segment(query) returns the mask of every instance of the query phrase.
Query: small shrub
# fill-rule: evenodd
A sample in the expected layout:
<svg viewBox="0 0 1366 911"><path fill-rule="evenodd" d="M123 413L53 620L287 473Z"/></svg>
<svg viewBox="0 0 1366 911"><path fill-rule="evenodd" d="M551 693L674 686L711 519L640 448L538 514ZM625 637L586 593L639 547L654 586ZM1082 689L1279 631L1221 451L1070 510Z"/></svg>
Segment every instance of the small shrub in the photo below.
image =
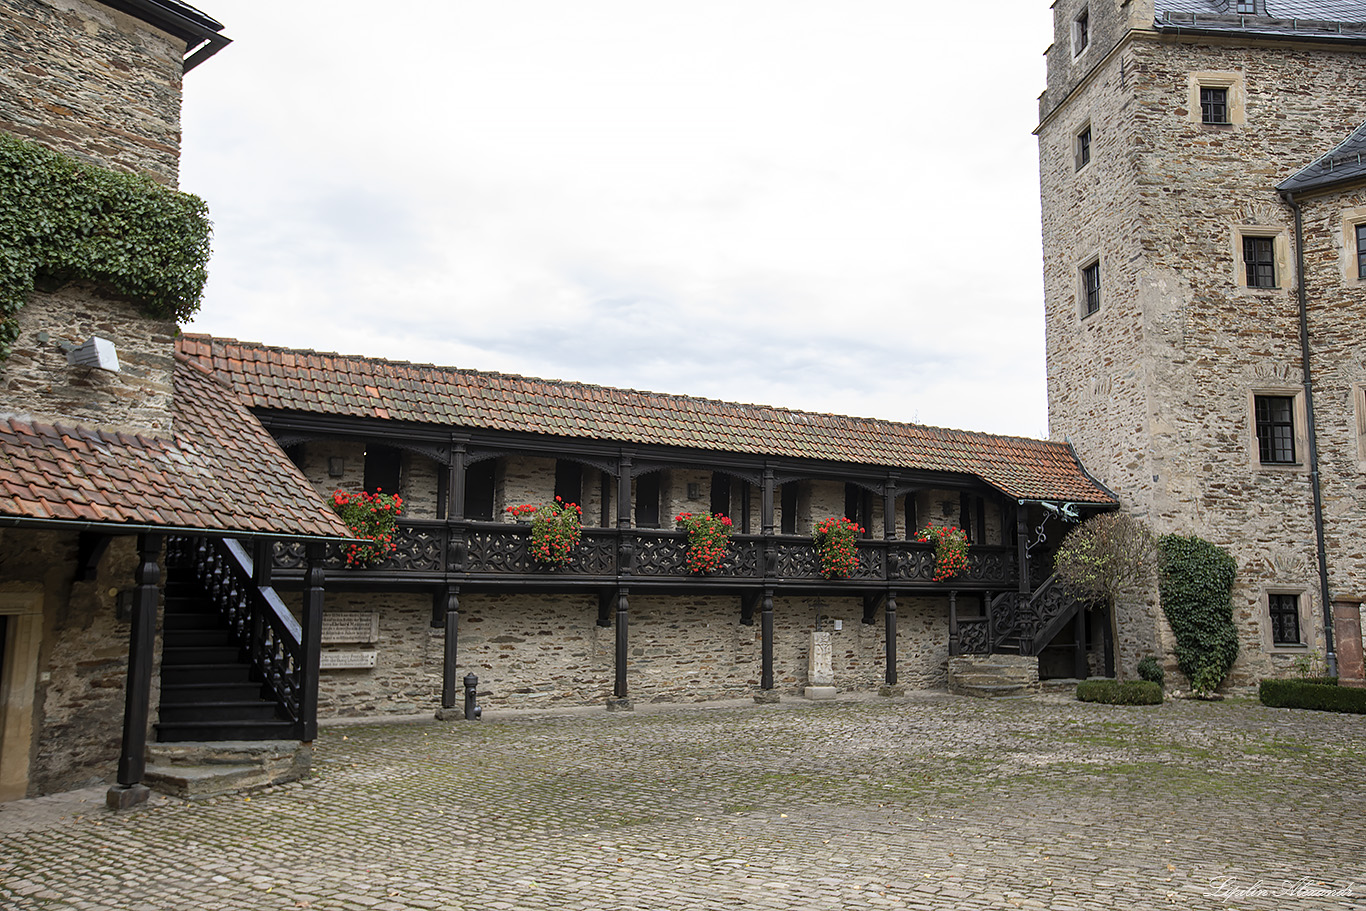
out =
<svg viewBox="0 0 1366 911"><path fill-rule="evenodd" d="M1077 684L1077 699L1081 701L1115 705L1151 705L1162 704L1164 700L1163 688L1158 684L1150 680L1136 681L1088 680Z"/></svg>
<svg viewBox="0 0 1366 911"><path fill-rule="evenodd" d="M1143 680L1155 683L1160 687L1164 685L1165 679L1164 669L1156 657L1151 655L1142 659L1137 666L1137 672Z"/></svg>
<svg viewBox="0 0 1366 911"><path fill-rule="evenodd" d="M1298 708L1356 714L1366 714L1366 689L1357 689L1291 679L1265 679L1259 684L1259 698L1262 704L1271 707Z"/></svg>

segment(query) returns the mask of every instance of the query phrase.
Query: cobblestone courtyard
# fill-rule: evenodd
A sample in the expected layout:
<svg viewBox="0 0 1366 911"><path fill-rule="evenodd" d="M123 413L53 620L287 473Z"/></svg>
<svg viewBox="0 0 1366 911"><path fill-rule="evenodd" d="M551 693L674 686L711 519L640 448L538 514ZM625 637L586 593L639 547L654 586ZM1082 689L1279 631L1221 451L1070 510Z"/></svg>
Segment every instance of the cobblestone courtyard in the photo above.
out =
<svg viewBox="0 0 1366 911"><path fill-rule="evenodd" d="M312 780L254 794L190 804L159 797L147 808L116 816L101 808L102 788L0 808L0 907L8 909L377 909L521 909L1168 908L1366 908L1366 717L1263 708L1249 701L1104 708L1054 696L992 702L917 692L903 699L639 708L631 714L596 710L493 714L481 721L330 726L319 738Z"/></svg>

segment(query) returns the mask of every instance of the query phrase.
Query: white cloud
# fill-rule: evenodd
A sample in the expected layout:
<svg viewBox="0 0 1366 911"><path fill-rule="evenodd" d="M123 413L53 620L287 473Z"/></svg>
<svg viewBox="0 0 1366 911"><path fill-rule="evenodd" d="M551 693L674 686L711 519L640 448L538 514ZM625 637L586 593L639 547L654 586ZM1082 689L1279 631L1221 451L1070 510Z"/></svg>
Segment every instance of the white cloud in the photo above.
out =
<svg viewBox="0 0 1366 911"><path fill-rule="evenodd" d="M973 16L893 0L692 2L402 2L382 11L352 3L216 1L210 9L235 43L187 77L182 185L206 197L217 226L210 287L195 330L273 343L1011 433L1044 433L1043 332L1034 117L1051 17L1043 7L999 0L974 6Z"/></svg>

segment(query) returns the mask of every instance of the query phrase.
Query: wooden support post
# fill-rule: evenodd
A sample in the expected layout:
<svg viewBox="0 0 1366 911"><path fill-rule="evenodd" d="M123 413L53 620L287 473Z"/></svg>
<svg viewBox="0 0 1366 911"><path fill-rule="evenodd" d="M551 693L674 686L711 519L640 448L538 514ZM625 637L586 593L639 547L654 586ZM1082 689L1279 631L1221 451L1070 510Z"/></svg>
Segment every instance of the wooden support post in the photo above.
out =
<svg viewBox="0 0 1366 911"><path fill-rule="evenodd" d="M887 686L894 686L898 683L897 666L897 608L895 592L889 589L886 596L884 607L885 623L886 628L885 659L886 664L885 679Z"/></svg>
<svg viewBox="0 0 1366 911"><path fill-rule="evenodd" d="M162 535L144 533L137 537L138 562L135 573L135 587L132 611L121 748L116 783L106 794L107 805L113 809L124 809L144 803L150 791L142 782L145 772L145 756L149 723L152 670L155 654L155 641L160 569L157 562L163 539Z"/></svg>
<svg viewBox="0 0 1366 911"><path fill-rule="evenodd" d="M302 635L301 650L302 677L299 699L300 722L302 726L301 741L310 742L316 738L318 693L321 647L321 624L323 608L325 574L324 569L325 545L320 542L310 542L306 545L305 584L301 619Z"/></svg>
<svg viewBox="0 0 1366 911"><path fill-rule="evenodd" d="M765 588L762 595L761 633L762 637L762 659L761 690L771 690L774 685L774 669L773 665L774 635L773 589Z"/></svg>
<svg viewBox="0 0 1366 911"><path fill-rule="evenodd" d="M770 536L775 533L775 474L771 468L764 468L762 478L761 503L761 531L763 535Z"/></svg>
<svg viewBox="0 0 1366 911"><path fill-rule="evenodd" d="M961 651L960 635L956 605L956 592L951 590L949 601L949 634L948 653L950 657L957 656Z"/></svg>
<svg viewBox="0 0 1366 911"><path fill-rule="evenodd" d="M1079 680L1088 678L1086 630L1086 609L1079 606L1074 619L1074 677Z"/></svg>
<svg viewBox="0 0 1366 911"><path fill-rule="evenodd" d="M604 528L611 527L611 492L612 486L610 473L600 470L599 483L599 494L600 504L599 525Z"/></svg>
<svg viewBox="0 0 1366 911"><path fill-rule="evenodd" d="M274 540L263 538L258 538L253 541L252 557L253 561L253 582L257 588L265 588L272 587L272 582L274 558Z"/></svg>
<svg viewBox="0 0 1366 911"><path fill-rule="evenodd" d="M617 528L622 529L628 529L632 527L631 511L632 506L631 481L632 458L630 454L624 453L620 456L617 480Z"/></svg>
<svg viewBox="0 0 1366 911"><path fill-rule="evenodd" d="M879 603L882 599L882 596L874 594L865 594L863 597L863 609L862 622L865 624L871 624L875 622L876 613Z"/></svg>
<svg viewBox="0 0 1366 911"><path fill-rule="evenodd" d="M444 633L443 664L441 707L444 710L454 709L457 703L457 695L461 687L457 671L459 612L459 586L450 586L434 594L434 612L440 604Z"/></svg>
<svg viewBox="0 0 1366 911"><path fill-rule="evenodd" d="M884 481L883 490L884 540L892 540L896 539L896 489L898 479L894 476L890 476ZM906 537L910 537L909 529Z"/></svg>
<svg viewBox="0 0 1366 911"><path fill-rule="evenodd" d="M761 596L759 592L750 592L741 594L741 612L740 623L745 626L752 626L754 622L754 616L755 608Z"/></svg>
<svg viewBox="0 0 1366 911"><path fill-rule="evenodd" d="M451 447L447 484L448 498L445 517L449 521L459 521L464 519L466 505L466 477L467 455L466 444L462 442L454 442Z"/></svg>
<svg viewBox="0 0 1366 911"><path fill-rule="evenodd" d="M615 649L615 671L614 696L618 699L625 699L629 696L627 682L629 603L627 587L620 587L617 593Z"/></svg>
<svg viewBox="0 0 1366 911"><path fill-rule="evenodd" d="M1024 504L1016 502L1016 510L1017 556L1019 584L1018 589L1020 593L1027 594L1031 592L1030 575L1028 560L1028 540L1027 511Z"/></svg>

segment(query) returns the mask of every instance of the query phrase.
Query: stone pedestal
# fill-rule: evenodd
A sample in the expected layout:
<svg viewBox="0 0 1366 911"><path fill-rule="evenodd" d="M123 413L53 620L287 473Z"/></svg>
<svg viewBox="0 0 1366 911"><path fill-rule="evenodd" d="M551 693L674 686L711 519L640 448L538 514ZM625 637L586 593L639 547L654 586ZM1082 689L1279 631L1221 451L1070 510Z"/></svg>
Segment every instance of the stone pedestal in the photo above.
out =
<svg viewBox="0 0 1366 911"><path fill-rule="evenodd" d="M811 634L808 664L808 679L809 683L804 692L806 698L814 700L827 700L834 699L837 692L834 682L832 654L833 650L830 632L816 631Z"/></svg>
<svg viewBox="0 0 1366 911"><path fill-rule="evenodd" d="M106 804L109 809L116 810L126 810L146 803L150 795L150 790L146 785L140 783L129 785L115 785L109 788L106 795Z"/></svg>
<svg viewBox="0 0 1366 911"><path fill-rule="evenodd" d="M606 704L606 708L608 712L625 711L633 711L633 706L629 697L609 697Z"/></svg>
<svg viewBox="0 0 1366 911"><path fill-rule="evenodd" d="M1339 682L1343 686L1366 687L1366 668L1363 663L1363 649L1360 598L1342 598L1333 600L1334 641Z"/></svg>

